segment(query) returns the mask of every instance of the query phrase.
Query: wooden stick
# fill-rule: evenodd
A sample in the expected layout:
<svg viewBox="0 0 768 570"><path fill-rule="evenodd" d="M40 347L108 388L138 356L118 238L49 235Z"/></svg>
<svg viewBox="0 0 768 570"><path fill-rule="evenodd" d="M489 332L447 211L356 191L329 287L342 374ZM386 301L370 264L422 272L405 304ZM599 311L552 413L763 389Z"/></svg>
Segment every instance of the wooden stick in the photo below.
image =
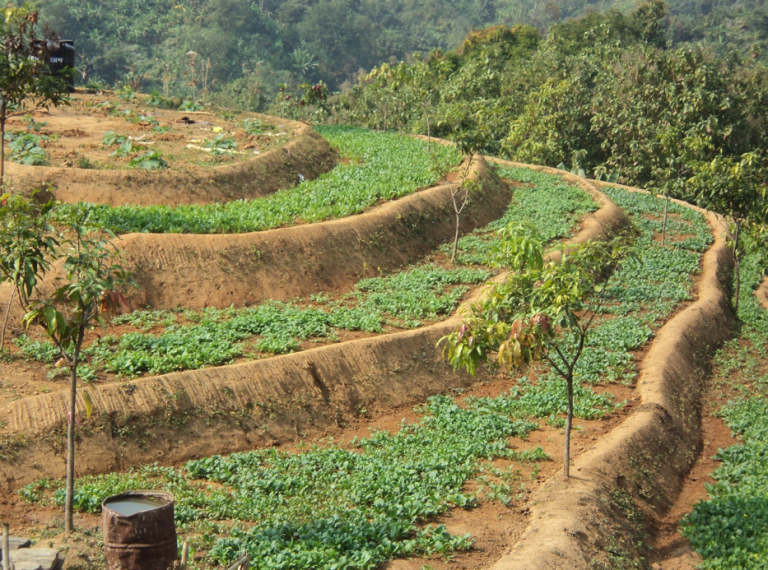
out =
<svg viewBox="0 0 768 570"><path fill-rule="evenodd" d="M183 545L182 552L180 567L180 570L187 570L187 566L188 554L189 545L187 541L185 541Z"/></svg>
<svg viewBox="0 0 768 570"><path fill-rule="evenodd" d="M245 555L237 560L228 570L250 570L250 555Z"/></svg>
<svg viewBox="0 0 768 570"><path fill-rule="evenodd" d="M8 523L3 523L3 535L2 539L3 565L4 570L11 570L10 557L10 532Z"/></svg>

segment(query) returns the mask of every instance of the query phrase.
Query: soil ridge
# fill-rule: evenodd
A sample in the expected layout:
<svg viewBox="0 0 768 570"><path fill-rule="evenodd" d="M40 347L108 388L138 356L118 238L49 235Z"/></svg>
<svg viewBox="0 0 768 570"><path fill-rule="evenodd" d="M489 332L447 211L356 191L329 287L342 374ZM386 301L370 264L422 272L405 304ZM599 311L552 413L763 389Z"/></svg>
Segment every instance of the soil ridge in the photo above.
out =
<svg viewBox="0 0 768 570"><path fill-rule="evenodd" d="M292 138L284 144L246 161L213 167L202 167L188 171L169 170L157 171L96 169L31 166L8 162L8 175L18 191L29 191L34 188L48 188L51 195L62 202L73 203L82 201L116 206L125 204L158 205L205 204L263 197L282 189L297 185L302 179L311 180L333 169L338 161L338 156L327 141L307 124L279 118L292 130ZM264 116L266 120L274 121L279 119Z"/></svg>
<svg viewBox="0 0 768 570"><path fill-rule="evenodd" d="M380 275L378 270L389 271L411 264L453 236L455 229L453 208L449 189L454 183L444 183L377 206L368 212L334 220L242 234L127 234L114 243L124 252L123 265L131 272L139 287L128 291L128 309L148 308L159 309L246 306L270 300L288 300L352 285L362 278ZM466 233L485 225L502 215L511 199L511 191L480 157L474 160L470 170L470 177L480 183L480 188L473 196L462 219L462 231ZM9 323L19 323L22 315L18 302L14 302ZM10 286L0 286L0 305L4 307L10 293ZM52 271L46 278L43 286L54 283L59 275Z"/></svg>
<svg viewBox="0 0 768 570"><path fill-rule="evenodd" d="M660 517L673 503L682 486L683 478L695 462L701 445L700 390L707 354L731 336L732 311L727 294L733 259L722 232L722 218L685 203L676 202L706 214L715 242L704 255L697 300L662 327L641 364L637 388L642 403L632 415L575 460L571 470L574 475L568 482L562 480L562 473L553 476L535 496L529 525L522 538L490 569L495 570L542 570L547 569L592 570L612 567L643 557L642 545Z"/></svg>
<svg viewBox="0 0 768 570"><path fill-rule="evenodd" d="M89 472L102 472L148 460L141 450L134 450L117 436L128 427L153 424L152 450L168 462L177 463L195 457L250 449L293 438L303 430L341 423L377 407L394 407L422 402L429 396L474 383L479 379L452 372L435 343L459 324L469 305L479 301L488 287L481 287L447 321L412 331L377 336L241 364L168 374L119 384L87 387L96 413L89 421L80 416L82 440L94 451ZM45 465L48 478L63 473L62 450L44 439L65 426L67 402L64 392L56 392L15 401L0 412L0 416L6 423L5 435L24 434L29 437L28 446L19 448L15 461L0 463L0 483L4 476L10 489L43 476L31 466L32 458ZM627 223L626 214L590 183L586 183L601 209L582 218L582 230L568 243L575 244L612 235ZM190 422L182 429L170 426L180 418ZM81 389L78 395L78 410L85 410ZM571 182L577 181L573 175L557 172Z"/></svg>

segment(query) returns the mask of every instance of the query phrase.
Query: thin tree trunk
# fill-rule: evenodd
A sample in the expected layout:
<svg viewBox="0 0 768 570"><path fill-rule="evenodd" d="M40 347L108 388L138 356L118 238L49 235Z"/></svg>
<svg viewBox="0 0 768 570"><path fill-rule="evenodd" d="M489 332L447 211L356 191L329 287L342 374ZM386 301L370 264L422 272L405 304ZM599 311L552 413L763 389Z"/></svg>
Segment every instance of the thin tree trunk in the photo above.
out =
<svg viewBox="0 0 768 570"><path fill-rule="evenodd" d="M383 132L387 132L388 109L388 103L385 103L384 107L383 128Z"/></svg>
<svg viewBox="0 0 768 570"><path fill-rule="evenodd" d="M573 414L573 402L574 398L573 393L573 373L571 372L566 380L567 386L567 396L568 400L567 405L567 416L565 429L564 458L564 478L566 479L570 478L570 442Z"/></svg>
<svg viewBox="0 0 768 570"><path fill-rule="evenodd" d="M668 214L669 194L668 190L665 193L665 200L664 215L662 229L662 241L661 245L664 246L665 244L665 237Z"/></svg>
<svg viewBox="0 0 768 570"><path fill-rule="evenodd" d="M2 329L0 336L0 354L3 350L5 345L5 337L10 310L14 297L16 293L16 289L13 287L6 309Z"/></svg>
<svg viewBox="0 0 768 570"><path fill-rule="evenodd" d="M0 103L0 190L1 192L4 186L5 162L5 138L6 116L6 103L3 99Z"/></svg>
<svg viewBox="0 0 768 570"><path fill-rule="evenodd" d="M738 317L739 300L740 290L740 262L738 250L740 235L740 226L741 222L737 219L736 224L736 234L734 248L734 254L735 268L736 280L734 300L734 311Z"/></svg>
<svg viewBox="0 0 768 570"><path fill-rule="evenodd" d="M456 228L454 241L453 248L451 263L455 265L456 261L457 253L457 249L460 232L460 214L456 213Z"/></svg>
<svg viewBox="0 0 768 570"><path fill-rule="evenodd" d="M65 532L70 533L74 531L73 516L73 501L75 466L75 436L76 414L76 401L77 369L75 364L71 370L70 383L69 406L70 416L68 424L67 437L66 487L65 516Z"/></svg>
<svg viewBox="0 0 768 570"><path fill-rule="evenodd" d="M431 151L431 138L430 125L428 109L427 108L425 104L425 117L427 125L428 137L428 153L432 152Z"/></svg>

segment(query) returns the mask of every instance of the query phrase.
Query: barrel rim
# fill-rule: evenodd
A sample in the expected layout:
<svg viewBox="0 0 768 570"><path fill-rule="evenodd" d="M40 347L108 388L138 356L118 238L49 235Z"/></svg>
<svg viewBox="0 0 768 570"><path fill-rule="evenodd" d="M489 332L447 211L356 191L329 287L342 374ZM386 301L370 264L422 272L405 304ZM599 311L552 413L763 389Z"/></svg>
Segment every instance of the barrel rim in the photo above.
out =
<svg viewBox="0 0 768 570"><path fill-rule="evenodd" d="M105 498L101 505L102 512L107 511L118 517L129 518L155 511L169 506L173 507L175 504L175 499L173 495L165 491L147 490L134 490L121 493ZM107 503L124 498L129 498L131 497L149 497L167 501L154 508L129 515L124 515L110 508Z"/></svg>

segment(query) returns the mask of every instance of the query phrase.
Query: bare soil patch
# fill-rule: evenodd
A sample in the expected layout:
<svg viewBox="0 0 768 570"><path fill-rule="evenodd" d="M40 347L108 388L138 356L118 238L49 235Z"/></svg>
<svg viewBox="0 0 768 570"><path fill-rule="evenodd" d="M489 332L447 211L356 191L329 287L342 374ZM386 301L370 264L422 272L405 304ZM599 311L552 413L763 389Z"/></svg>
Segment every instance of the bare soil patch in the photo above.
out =
<svg viewBox="0 0 768 570"><path fill-rule="evenodd" d="M265 196L277 190L298 184L303 179L312 179L333 168L338 158L328 143L306 124L252 113L229 111L193 113L153 107L144 103L144 95L132 100L120 100L113 94L92 95L80 92L74 95L71 105L36 111L26 118L12 118L7 129L14 136L29 134L39 137L39 146L44 150L48 166L34 166L10 162L7 170L17 190L28 191L34 188L45 188L58 199L67 202L87 201L112 205L130 204L153 205L202 204ZM169 168L147 171L131 162L150 152L157 152ZM118 143L108 144L107 133L120 137Z"/></svg>

